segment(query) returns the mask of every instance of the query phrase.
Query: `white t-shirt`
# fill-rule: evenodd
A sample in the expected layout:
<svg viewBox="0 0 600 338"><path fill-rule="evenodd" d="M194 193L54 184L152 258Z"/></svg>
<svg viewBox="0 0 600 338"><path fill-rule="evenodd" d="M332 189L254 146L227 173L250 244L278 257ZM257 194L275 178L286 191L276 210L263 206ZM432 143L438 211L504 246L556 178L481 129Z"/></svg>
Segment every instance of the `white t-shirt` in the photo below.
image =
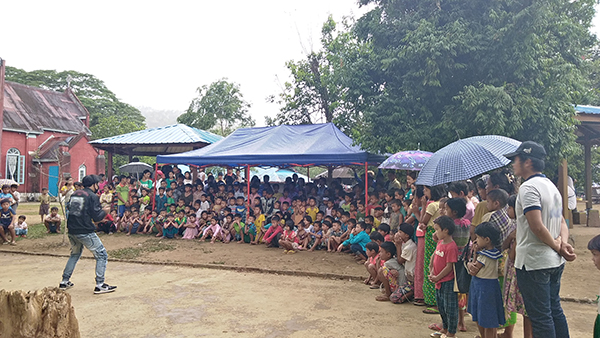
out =
<svg viewBox="0 0 600 338"><path fill-rule="evenodd" d="M24 222L20 224L18 223L19 222L15 223L15 229L28 229L28 226L26 222Z"/></svg>
<svg viewBox="0 0 600 338"><path fill-rule="evenodd" d="M409 239L408 241L402 244L402 250L401 257L407 261L404 263L405 267L405 273L408 281L414 281L414 275L416 264L417 247L413 240Z"/></svg>
<svg viewBox="0 0 600 338"><path fill-rule="evenodd" d="M541 210L542 222L549 231L552 237L556 238L560 235L562 220L562 198L556 186L547 178L543 175L539 174L531 177L524 182L521 186L517 197L515 210L517 218L516 251L515 267L519 269L534 270L546 269L559 267L565 262L564 258L540 240L531 230L526 218L525 213L532 210Z"/></svg>

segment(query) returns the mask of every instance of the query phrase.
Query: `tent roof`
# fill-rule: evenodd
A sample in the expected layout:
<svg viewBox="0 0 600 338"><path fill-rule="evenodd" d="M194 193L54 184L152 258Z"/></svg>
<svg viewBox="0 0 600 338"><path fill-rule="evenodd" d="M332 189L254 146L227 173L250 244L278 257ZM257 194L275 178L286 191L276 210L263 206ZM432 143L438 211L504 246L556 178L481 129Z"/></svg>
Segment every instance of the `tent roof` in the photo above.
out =
<svg viewBox="0 0 600 338"><path fill-rule="evenodd" d="M263 165L274 166L309 165L344 165L359 164L367 162L375 164L380 163L385 160L385 156L371 154L354 145L352 140L331 123L324 124L304 125L282 125L273 127L245 128L239 129L224 139L204 148L178 154L157 156L157 163L178 163L202 166L216 165L227 166Z"/></svg>
<svg viewBox="0 0 600 338"><path fill-rule="evenodd" d="M147 155L154 156L168 153L173 154L200 148L218 141L224 138L218 135L182 124L175 124L166 126L148 129L91 141L90 143L98 148L117 153L128 155Z"/></svg>

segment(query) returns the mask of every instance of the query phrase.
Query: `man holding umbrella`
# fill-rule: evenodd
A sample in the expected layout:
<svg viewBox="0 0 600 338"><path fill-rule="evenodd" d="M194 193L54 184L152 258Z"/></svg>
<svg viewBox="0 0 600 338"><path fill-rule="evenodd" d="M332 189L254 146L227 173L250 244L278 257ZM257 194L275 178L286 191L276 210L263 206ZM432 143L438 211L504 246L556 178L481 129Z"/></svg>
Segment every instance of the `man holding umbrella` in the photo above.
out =
<svg viewBox="0 0 600 338"><path fill-rule="evenodd" d="M107 253L101 241L95 233L96 227L93 222L98 222L102 220L110 210L109 206L102 209L97 194L98 184L101 180L99 176L93 175L83 177L82 182L84 189L78 190L72 194L68 204L69 214L67 220L68 235L71 246L71 254L63 273L62 281L59 285L60 289L65 290L74 286L70 279L76 264L81 256L83 247L85 247L92 252L96 260L96 286L94 290L95 294L109 293L115 291L116 287L104 283L104 277L107 261Z"/></svg>
<svg viewBox="0 0 600 338"><path fill-rule="evenodd" d="M534 337L555 338L569 338L568 325L560 303L560 283L566 260L573 261L576 257L572 246L568 243L569 231L562 214L562 198L556 186L540 172L544 171L546 153L543 146L531 141L525 141L515 151L504 156L511 159L515 175L524 179L517 196L515 211L517 217L516 254L515 263L518 285L523 297L526 310L531 321Z"/></svg>

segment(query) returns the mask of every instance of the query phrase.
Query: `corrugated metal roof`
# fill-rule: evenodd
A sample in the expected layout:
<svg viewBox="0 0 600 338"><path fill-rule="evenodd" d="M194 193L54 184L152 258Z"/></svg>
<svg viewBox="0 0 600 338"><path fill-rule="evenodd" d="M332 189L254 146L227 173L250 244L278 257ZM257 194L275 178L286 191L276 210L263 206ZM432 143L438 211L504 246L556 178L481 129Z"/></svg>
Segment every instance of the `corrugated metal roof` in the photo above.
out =
<svg viewBox="0 0 600 338"><path fill-rule="evenodd" d="M69 91L62 93L24 85L8 81L5 82L4 114L3 129L7 129L37 132L41 133L45 130L61 131L77 134L83 132L87 134L91 134L89 130L80 119L80 117L87 117L87 112L74 96L70 95Z"/></svg>
<svg viewBox="0 0 600 338"><path fill-rule="evenodd" d="M181 144L202 143L211 144L224 138L218 135L182 124L176 124L167 126L148 129L101 139L89 142L93 145L128 145L141 144L154 145L177 144Z"/></svg>
<svg viewBox="0 0 600 338"><path fill-rule="evenodd" d="M590 114L600 114L600 107L595 106L581 105L576 105L575 108L576 112Z"/></svg>

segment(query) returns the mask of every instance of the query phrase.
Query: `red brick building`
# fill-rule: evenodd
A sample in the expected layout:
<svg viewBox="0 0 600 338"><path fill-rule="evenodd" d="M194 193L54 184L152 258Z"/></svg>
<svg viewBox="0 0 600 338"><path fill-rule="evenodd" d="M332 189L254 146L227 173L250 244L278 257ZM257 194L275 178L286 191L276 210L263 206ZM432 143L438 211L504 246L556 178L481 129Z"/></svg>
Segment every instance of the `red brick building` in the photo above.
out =
<svg viewBox="0 0 600 338"><path fill-rule="evenodd" d="M91 134L89 127L89 113L70 88L62 93L5 81L3 72L0 72L0 104L3 98L2 130L0 134L0 177L15 180L20 184L19 192L35 193L40 192L42 187L48 187L52 195L56 195L59 178L71 176L77 181L86 175L104 173L104 152L88 144Z"/></svg>

